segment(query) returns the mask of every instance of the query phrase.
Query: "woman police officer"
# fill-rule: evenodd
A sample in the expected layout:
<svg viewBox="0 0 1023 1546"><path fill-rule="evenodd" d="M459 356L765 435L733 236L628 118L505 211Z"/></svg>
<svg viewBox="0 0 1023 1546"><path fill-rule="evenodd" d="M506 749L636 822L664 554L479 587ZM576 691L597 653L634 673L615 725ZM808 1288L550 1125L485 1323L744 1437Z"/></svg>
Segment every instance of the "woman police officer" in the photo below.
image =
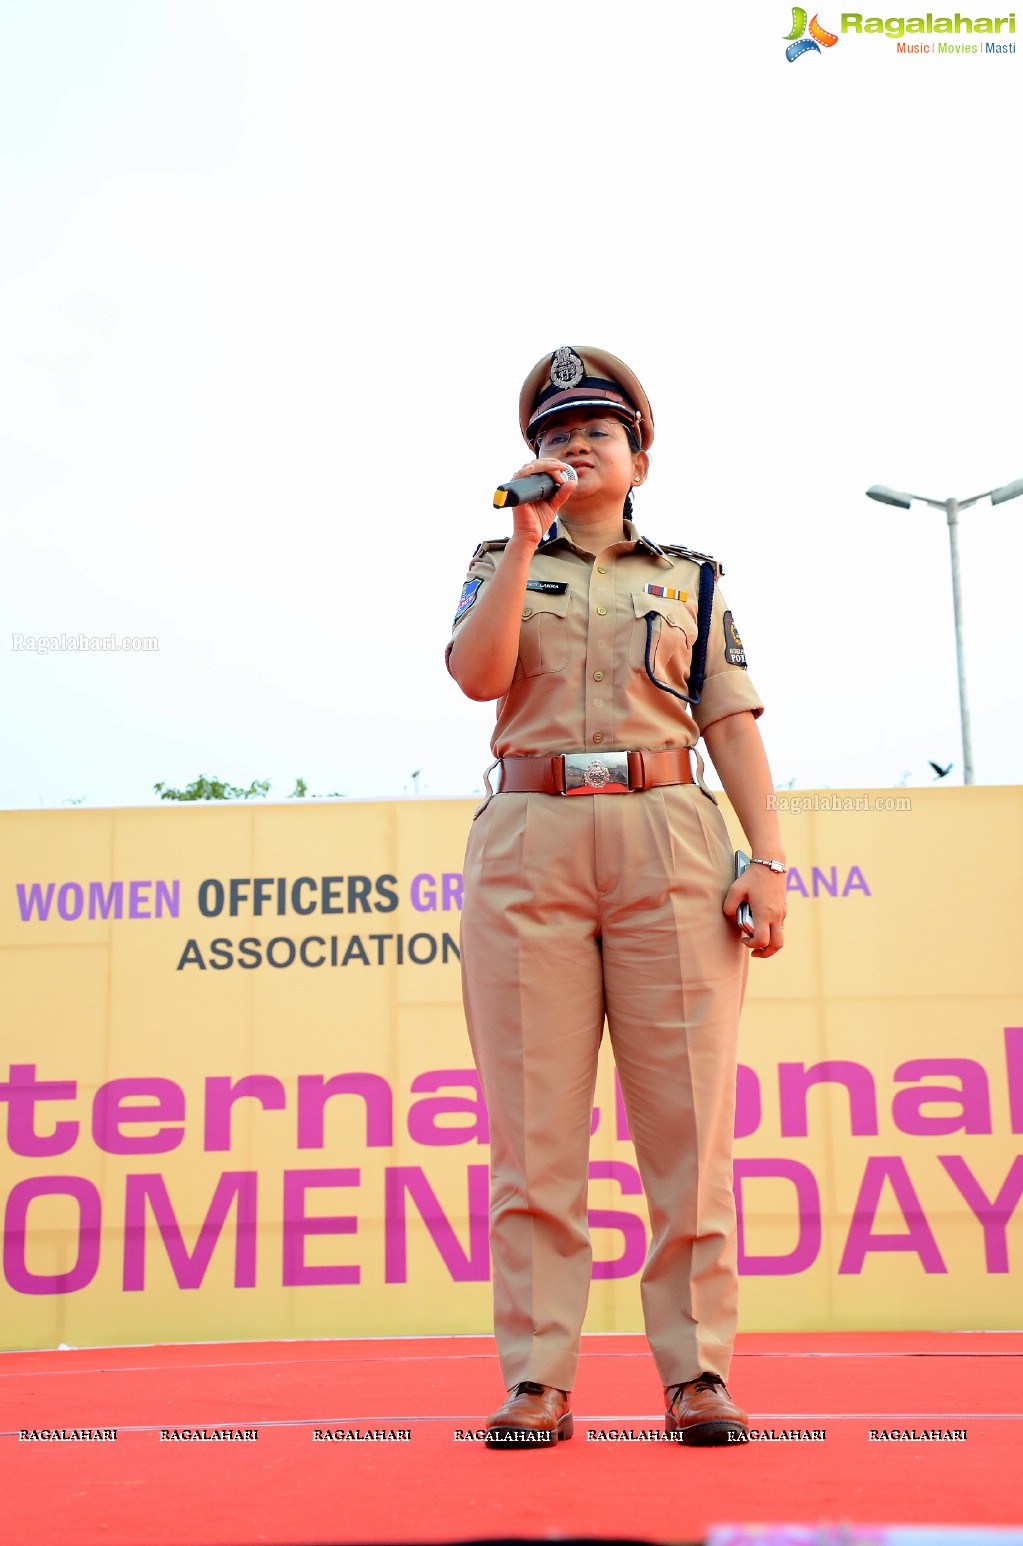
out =
<svg viewBox="0 0 1023 1546"><path fill-rule="evenodd" d="M631 493L647 478L654 423L646 395L630 369L606 350L562 347L536 364L522 387L519 424L534 456L516 476L547 472L558 485L547 501L514 507L512 537L478 548L462 593L448 654L449 671L470 699L499 701L492 747L500 766L500 788L480 807L467 843L462 921L463 992L467 1025L491 1120L491 1215L495 1332L508 1400L487 1422L489 1444L552 1444L572 1434L570 1401L592 1268L587 1219L588 1150L599 1043L606 1018L650 1216L651 1243L641 1280L645 1327L666 1396L666 1430L684 1443L728 1443L745 1437L746 1420L725 1387L737 1319L736 1228L731 1166L737 1034L748 956L770 957L783 945L784 867L768 765L755 721L762 709L710 558L641 537L631 520ZM691 764L701 734L757 861L732 883L733 856L720 810ZM734 918L744 898L752 909L753 933L743 935ZM702 686L692 666L706 652Z"/></svg>

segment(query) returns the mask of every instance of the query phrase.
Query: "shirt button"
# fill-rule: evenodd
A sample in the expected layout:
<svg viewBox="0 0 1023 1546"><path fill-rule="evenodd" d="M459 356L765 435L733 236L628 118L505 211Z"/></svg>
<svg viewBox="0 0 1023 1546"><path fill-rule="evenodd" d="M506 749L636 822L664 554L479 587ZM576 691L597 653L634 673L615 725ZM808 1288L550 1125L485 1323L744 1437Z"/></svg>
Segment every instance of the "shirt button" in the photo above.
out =
<svg viewBox="0 0 1023 1546"><path fill-rule="evenodd" d="M533 611L532 607L525 607L522 612L522 619L528 619L532 615Z"/></svg>
<svg viewBox="0 0 1023 1546"><path fill-rule="evenodd" d="M607 566L597 565L596 569L599 574L607 574Z"/></svg>
<svg viewBox="0 0 1023 1546"><path fill-rule="evenodd" d="M598 698L593 698L593 706L596 708L600 708L604 706L602 699Z"/></svg>
<svg viewBox="0 0 1023 1546"><path fill-rule="evenodd" d="M593 673L593 680L599 682L604 679L604 672L599 670Z"/></svg>
<svg viewBox="0 0 1023 1546"><path fill-rule="evenodd" d="M598 616L605 616L607 613L607 608L601 606L596 608L596 612Z"/></svg>
<svg viewBox="0 0 1023 1546"><path fill-rule="evenodd" d="M592 739L595 744L599 744L603 742L604 737L603 733L598 732L593 735Z"/></svg>

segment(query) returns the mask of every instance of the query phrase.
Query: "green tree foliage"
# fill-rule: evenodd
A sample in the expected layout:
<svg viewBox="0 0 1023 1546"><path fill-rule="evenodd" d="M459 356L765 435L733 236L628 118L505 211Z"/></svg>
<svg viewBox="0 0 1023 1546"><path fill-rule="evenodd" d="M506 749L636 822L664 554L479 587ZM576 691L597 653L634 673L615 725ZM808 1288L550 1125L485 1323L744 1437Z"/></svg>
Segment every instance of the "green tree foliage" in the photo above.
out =
<svg viewBox="0 0 1023 1546"><path fill-rule="evenodd" d="M196 780L181 789L171 788L161 781L152 787L162 800L186 801L233 800L244 799L265 798L272 787L269 780L252 781L247 789L239 786L234 786L219 778L208 778L201 774ZM297 778L294 790L288 798L342 798L341 792L333 792L327 795L309 795L308 786L304 779Z"/></svg>

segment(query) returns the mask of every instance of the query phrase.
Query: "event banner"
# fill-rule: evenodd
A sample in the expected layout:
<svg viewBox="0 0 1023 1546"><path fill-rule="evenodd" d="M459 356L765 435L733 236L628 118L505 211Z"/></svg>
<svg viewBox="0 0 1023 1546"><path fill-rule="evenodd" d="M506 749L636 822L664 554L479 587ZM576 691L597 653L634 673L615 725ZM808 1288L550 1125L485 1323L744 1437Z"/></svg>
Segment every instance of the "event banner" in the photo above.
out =
<svg viewBox="0 0 1023 1546"><path fill-rule="evenodd" d="M459 938L462 856L473 804L412 799L400 802L205 805L0 814L0 955L3 970L0 1119L3 1125L3 1343L9 1347L484 1331L490 1327L487 1115L467 1043L460 1001ZM1020 1324L1009 1272L1023 1267L1023 1017L1019 954L1023 790L976 788L776 793L789 862L787 948L773 960L752 962L740 1044L735 1160L744 1329L1003 1328ZM594 1269L587 1330L641 1330L639 1282L649 1229L621 1094L609 1056L602 1061L593 1125L589 1192Z"/></svg>

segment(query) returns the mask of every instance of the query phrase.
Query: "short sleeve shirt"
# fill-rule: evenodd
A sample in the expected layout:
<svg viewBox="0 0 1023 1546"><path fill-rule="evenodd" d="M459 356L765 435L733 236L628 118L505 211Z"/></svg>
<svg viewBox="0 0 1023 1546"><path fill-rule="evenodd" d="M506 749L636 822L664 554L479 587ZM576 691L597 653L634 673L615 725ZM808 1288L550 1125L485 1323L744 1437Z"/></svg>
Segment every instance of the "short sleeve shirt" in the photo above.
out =
<svg viewBox="0 0 1023 1546"><path fill-rule="evenodd" d="M672 693L691 695L688 682L696 639L700 560L667 550L640 536L631 521L625 521L623 539L594 557L552 527L531 560L522 610L518 655L511 686L498 703L492 746L494 755L547 755L602 746L607 750L684 748L694 746L707 725L745 709L759 717L764 707L747 673L741 641L719 586L715 586L703 688L698 705L688 704ZM454 624L456 631L486 588L502 558L504 543L483 544L474 556Z"/></svg>

